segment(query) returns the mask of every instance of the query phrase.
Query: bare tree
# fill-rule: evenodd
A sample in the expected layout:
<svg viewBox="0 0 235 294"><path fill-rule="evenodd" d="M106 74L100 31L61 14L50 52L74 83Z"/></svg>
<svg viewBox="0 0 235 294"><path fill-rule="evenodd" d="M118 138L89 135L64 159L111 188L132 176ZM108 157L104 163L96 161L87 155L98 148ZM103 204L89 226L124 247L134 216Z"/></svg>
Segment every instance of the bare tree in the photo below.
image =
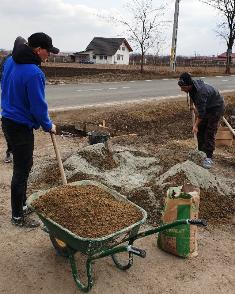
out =
<svg viewBox="0 0 235 294"><path fill-rule="evenodd" d="M135 45L137 50L141 51L141 73L144 69L144 61L146 53L150 49L156 48L163 40L161 37L163 28L166 22L163 21L163 17L165 9L165 5L162 5L157 8L153 8L153 0L131 0L126 6L127 11L130 15L130 18L126 19L113 17L109 17L109 21L119 23L125 26L127 30L126 32L129 40Z"/></svg>
<svg viewBox="0 0 235 294"><path fill-rule="evenodd" d="M234 44L235 36L235 0L200 0L200 1L209 5L213 7L218 10L221 15L222 15L223 19L219 25L218 24L218 28L217 32L219 36L223 38L226 42L227 46L226 57L226 69L225 74L230 74L231 73L230 69L231 65L232 53L232 49Z"/></svg>

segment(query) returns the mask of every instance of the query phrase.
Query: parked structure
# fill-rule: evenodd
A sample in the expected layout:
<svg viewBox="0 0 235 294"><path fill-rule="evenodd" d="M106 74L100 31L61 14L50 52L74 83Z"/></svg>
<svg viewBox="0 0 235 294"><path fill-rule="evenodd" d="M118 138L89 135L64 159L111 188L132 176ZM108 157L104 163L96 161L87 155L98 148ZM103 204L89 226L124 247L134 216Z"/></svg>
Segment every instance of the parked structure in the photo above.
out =
<svg viewBox="0 0 235 294"><path fill-rule="evenodd" d="M108 64L129 64L129 54L133 51L131 47L125 38L109 38L95 37L90 43L87 47L85 51L78 52L74 53L74 62L85 63Z"/></svg>

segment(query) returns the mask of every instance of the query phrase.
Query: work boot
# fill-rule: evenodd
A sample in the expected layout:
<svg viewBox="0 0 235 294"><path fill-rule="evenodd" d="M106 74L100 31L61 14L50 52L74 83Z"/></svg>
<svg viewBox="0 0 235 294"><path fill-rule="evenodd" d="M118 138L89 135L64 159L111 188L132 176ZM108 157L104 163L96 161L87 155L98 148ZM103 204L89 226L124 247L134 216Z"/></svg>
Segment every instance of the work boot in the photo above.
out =
<svg viewBox="0 0 235 294"><path fill-rule="evenodd" d="M13 161L11 153L6 153L6 156L4 160L5 163L11 163Z"/></svg>
<svg viewBox="0 0 235 294"><path fill-rule="evenodd" d="M202 166L207 169L210 169L211 168L213 164L213 160L210 158L205 158L202 163Z"/></svg>
<svg viewBox="0 0 235 294"><path fill-rule="evenodd" d="M23 212L24 216L31 214L33 212L34 212L32 208L26 205L24 206L23 207Z"/></svg>
<svg viewBox="0 0 235 294"><path fill-rule="evenodd" d="M38 221L37 221L28 217L12 217L11 222L13 225L21 227L30 228L35 228L41 225L40 224Z"/></svg>

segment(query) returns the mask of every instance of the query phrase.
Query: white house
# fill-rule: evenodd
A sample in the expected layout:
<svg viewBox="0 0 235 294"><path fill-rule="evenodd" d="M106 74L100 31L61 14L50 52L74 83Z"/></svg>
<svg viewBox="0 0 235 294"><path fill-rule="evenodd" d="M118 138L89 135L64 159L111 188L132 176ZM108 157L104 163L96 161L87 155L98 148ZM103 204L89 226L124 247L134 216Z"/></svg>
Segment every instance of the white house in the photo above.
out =
<svg viewBox="0 0 235 294"><path fill-rule="evenodd" d="M75 62L85 63L106 64L129 64L129 54L133 51L129 44L125 38L109 38L95 37L90 43L87 47L85 51L74 53Z"/></svg>

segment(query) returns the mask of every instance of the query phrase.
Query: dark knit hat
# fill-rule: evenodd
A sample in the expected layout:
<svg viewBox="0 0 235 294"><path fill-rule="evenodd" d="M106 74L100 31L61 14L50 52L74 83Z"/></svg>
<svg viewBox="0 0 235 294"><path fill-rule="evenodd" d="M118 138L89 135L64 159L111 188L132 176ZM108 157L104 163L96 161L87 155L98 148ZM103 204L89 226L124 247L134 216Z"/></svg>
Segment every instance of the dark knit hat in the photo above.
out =
<svg viewBox="0 0 235 294"><path fill-rule="evenodd" d="M190 74L186 72L185 72L181 74L179 78L178 84L180 87L184 86L188 86L193 85L193 81Z"/></svg>
<svg viewBox="0 0 235 294"><path fill-rule="evenodd" d="M52 42L52 38L46 34L42 32L38 32L31 35L28 39L28 45L33 48L40 47L47 50L52 53L57 54L59 53L59 49L53 46Z"/></svg>
<svg viewBox="0 0 235 294"><path fill-rule="evenodd" d="M15 39L14 44L14 46L12 51L12 55L14 55L14 54L22 45L27 44L27 42L23 37L19 36Z"/></svg>

